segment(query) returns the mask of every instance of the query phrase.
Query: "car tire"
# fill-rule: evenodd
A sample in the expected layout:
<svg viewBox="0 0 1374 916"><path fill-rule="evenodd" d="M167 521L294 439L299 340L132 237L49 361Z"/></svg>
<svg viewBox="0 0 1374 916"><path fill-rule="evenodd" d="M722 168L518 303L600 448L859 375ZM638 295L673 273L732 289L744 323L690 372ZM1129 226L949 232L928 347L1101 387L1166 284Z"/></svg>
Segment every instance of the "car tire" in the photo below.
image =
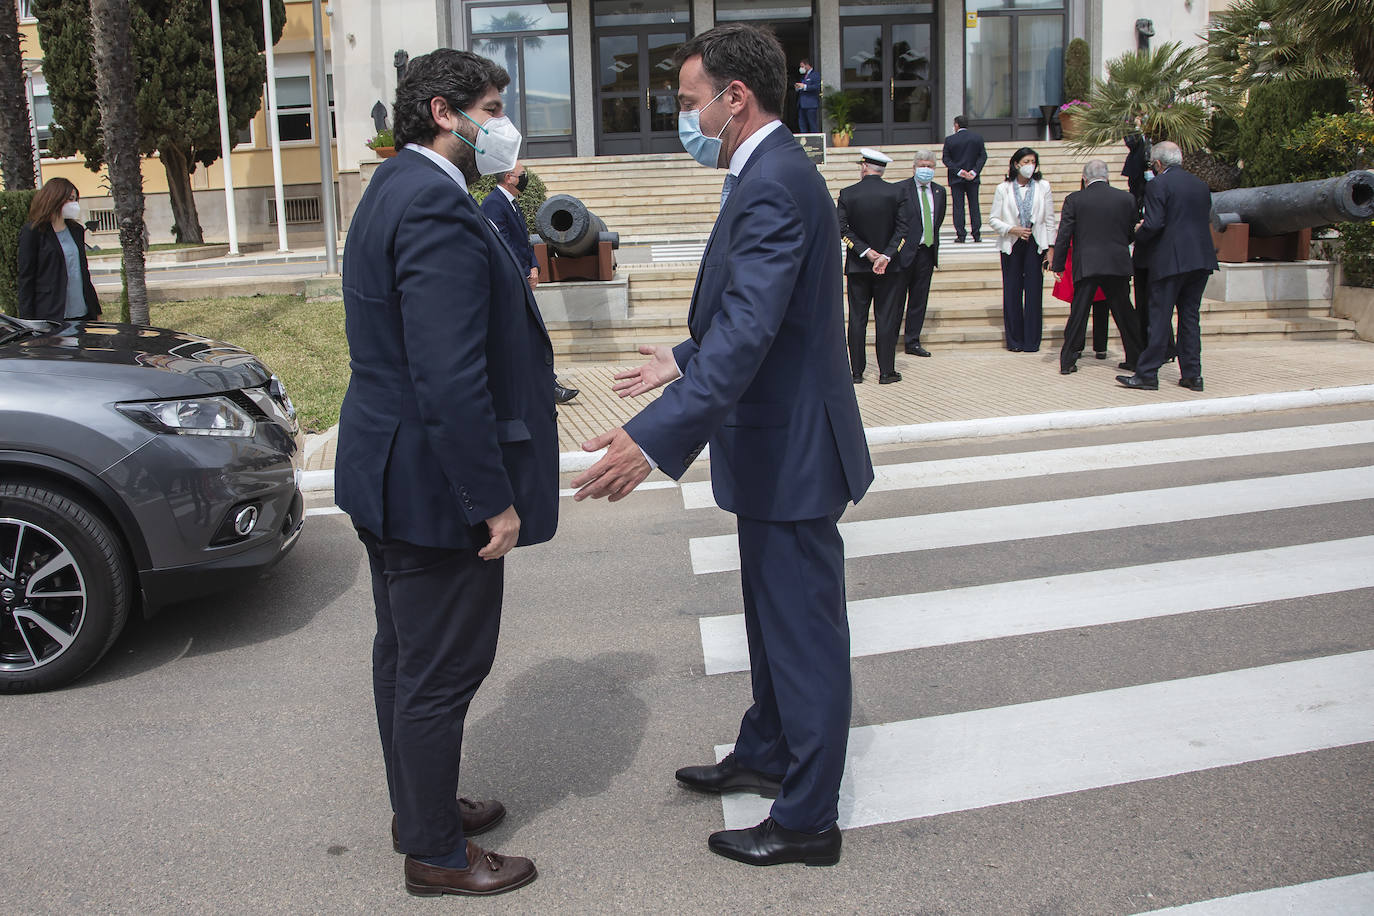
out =
<svg viewBox="0 0 1374 916"><path fill-rule="evenodd" d="M89 670L110 648L126 624L130 609L131 577L122 544L107 522L73 497L38 484L0 484L0 694L47 690L69 683Z"/></svg>

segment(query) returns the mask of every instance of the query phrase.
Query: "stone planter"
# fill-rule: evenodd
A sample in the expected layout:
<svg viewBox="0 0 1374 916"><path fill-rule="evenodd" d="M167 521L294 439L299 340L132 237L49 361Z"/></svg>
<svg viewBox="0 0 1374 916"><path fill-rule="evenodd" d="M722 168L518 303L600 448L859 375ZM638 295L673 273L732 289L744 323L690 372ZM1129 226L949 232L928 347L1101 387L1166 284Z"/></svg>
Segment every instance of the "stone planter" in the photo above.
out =
<svg viewBox="0 0 1374 916"><path fill-rule="evenodd" d="M1333 288L1332 307L1332 315L1354 321L1355 331L1358 338L1367 341L1374 341L1374 288L1338 285Z"/></svg>
<svg viewBox="0 0 1374 916"><path fill-rule="evenodd" d="M388 146L381 146L377 147L374 147L373 150L377 157L382 159L391 158L396 155L396 151L394 147Z"/></svg>

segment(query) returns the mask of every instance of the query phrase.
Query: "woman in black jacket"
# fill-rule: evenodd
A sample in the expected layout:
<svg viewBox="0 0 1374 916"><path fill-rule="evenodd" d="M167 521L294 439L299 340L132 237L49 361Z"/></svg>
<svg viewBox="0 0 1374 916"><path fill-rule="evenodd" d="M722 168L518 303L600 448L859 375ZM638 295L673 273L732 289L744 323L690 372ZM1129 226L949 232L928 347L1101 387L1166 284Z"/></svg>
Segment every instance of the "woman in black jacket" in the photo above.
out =
<svg viewBox="0 0 1374 916"><path fill-rule="evenodd" d="M34 196L29 213L29 220L20 230L18 248L17 305L20 318L59 320L93 320L100 315L99 302L89 274L84 241L85 230L80 221L79 191L66 178L53 178Z"/></svg>

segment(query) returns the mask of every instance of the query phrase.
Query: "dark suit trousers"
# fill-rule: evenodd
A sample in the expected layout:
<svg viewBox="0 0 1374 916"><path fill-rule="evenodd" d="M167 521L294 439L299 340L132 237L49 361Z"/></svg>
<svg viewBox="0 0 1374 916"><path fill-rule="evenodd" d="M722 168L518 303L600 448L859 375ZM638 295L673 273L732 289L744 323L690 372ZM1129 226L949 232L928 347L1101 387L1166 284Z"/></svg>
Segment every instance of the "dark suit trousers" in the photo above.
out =
<svg viewBox="0 0 1374 916"><path fill-rule="evenodd" d="M892 374L895 370L896 343L902 320L902 295L905 289L901 272L894 269L882 276L862 273L847 275L849 311L848 340L852 373L861 374L866 366L866 339L870 305L875 309L875 352L880 374Z"/></svg>
<svg viewBox="0 0 1374 916"><path fill-rule="evenodd" d="M1201 377L1200 304L1210 271L1199 270L1172 276L1153 278L1150 287L1150 301L1149 342L1137 364L1137 374L1147 379L1156 380L1158 370L1168 358L1167 350L1174 312L1177 307L1178 321L1177 349L1180 372L1183 378Z"/></svg>
<svg viewBox="0 0 1374 916"><path fill-rule="evenodd" d="M1107 351L1109 331L1107 324L1110 311L1107 301L1093 301L1091 309L1093 348L1096 353L1101 353ZM1133 329L1138 331L1138 325ZM1136 320L1133 314L1132 321Z"/></svg>
<svg viewBox="0 0 1374 916"><path fill-rule="evenodd" d="M1142 349L1149 342L1150 310L1150 275L1147 269L1135 268L1133 283L1135 294L1135 309L1139 325L1139 338L1142 343ZM1166 361L1177 356L1172 318L1169 319L1167 334Z"/></svg>
<svg viewBox="0 0 1374 916"><path fill-rule="evenodd" d="M1014 244L1011 253L1001 255L1003 282L1003 299L1005 342L1007 349L1031 352L1039 351L1042 335L1043 274L1041 268L1043 257L1033 240L1018 239Z"/></svg>
<svg viewBox="0 0 1374 916"><path fill-rule="evenodd" d="M1126 363L1135 364L1142 346L1137 335L1138 323L1129 303L1129 277L1098 276L1083 278L1075 282L1070 314L1066 324L1060 358L1061 368L1067 368L1075 363L1084 346L1087 323L1095 304L1093 300L1100 287L1106 296L1105 304L1111 313L1122 339ZM1099 349L1105 349L1105 339Z"/></svg>
<svg viewBox="0 0 1374 916"><path fill-rule="evenodd" d="M959 240L965 239L965 198L967 198L972 232L975 241L980 239L982 225L979 198L980 181L976 180L971 182L962 181L949 183L949 192L953 202L953 219L956 235Z"/></svg>
<svg viewBox="0 0 1374 916"><path fill-rule="evenodd" d="M373 649L374 696L392 809L397 817L400 847L413 856L440 856L462 847L465 842L456 798L464 721L471 700L492 666L497 646L502 599L504 560L484 561L473 551L423 547L396 540L383 541L361 528L358 533L368 553L377 623Z"/></svg>
<svg viewBox="0 0 1374 916"><path fill-rule="evenodd" d="M904 283L906 290L905 347L920 346L920 337L926 316L929 292L935 264L934 250L930 247L918 244L911 267L904 274Z"/></svg>
<svg viewBox="0 0 1374 916"><path fill-rule="evenodd" d="M840 511L829 517L793 522L771 522L739 517L737 521L746 632L750 651L753 703L742 719L735 752L741 765L766 773L783 774L782 789L772 806L771 816L785 828L810 833L824 832L837 822L840 785L844 769L851 709L850 641L846 607L843 542L837 528Z"/></svg>
<svg viewBox="0 0 1374 916"><path fill-rule="evenodd" d="M819 132L819 108L802 108L798 107L798 119L799 133L814 133Z"/></svg>

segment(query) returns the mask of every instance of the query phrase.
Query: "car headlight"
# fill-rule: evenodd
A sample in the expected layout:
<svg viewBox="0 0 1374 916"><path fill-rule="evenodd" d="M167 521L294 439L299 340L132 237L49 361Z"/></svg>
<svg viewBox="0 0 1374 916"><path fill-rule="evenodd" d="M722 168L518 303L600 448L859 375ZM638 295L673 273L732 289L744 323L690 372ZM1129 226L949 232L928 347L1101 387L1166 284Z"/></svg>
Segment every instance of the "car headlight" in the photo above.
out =
<svg viewBox="0 0 1374 916"><path fill-rule="evenodd" d="M252 437L255 432L255 420L231 400L222 396L204 397L161 401L122 403L115 406L121 413L153 432L218 437Z"/></svg>

